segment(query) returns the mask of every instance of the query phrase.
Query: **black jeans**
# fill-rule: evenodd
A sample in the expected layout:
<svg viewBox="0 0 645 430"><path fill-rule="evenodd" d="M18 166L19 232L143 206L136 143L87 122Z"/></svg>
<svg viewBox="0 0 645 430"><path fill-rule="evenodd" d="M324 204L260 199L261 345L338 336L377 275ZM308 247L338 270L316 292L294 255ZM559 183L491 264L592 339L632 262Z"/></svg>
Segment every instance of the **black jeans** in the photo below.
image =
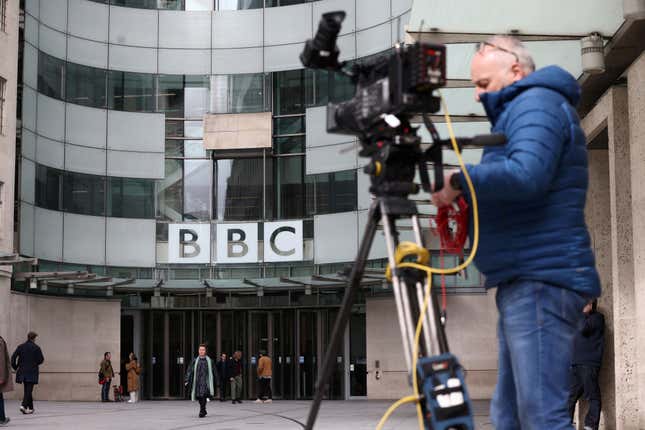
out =
<svg viewBox="0 0 645 430"><path fill-rule="evenodd" d="M199 401L200 410L200 414L206 414L206 408L207 398L205 397L197 397L198 403Z"/></svg>
<svg viewBox="0 0 645 430"><path fill-rule="evenodd" d="M101 400L105 402L105 401L109 401L110 385L111 387L111 380L107 381L107 379L102 386L101 393Z"/></svg>
<svg viewBox="0 0 645 430"><path fill-rule="evenodd" d="M24 394L23 398L22 405L24 408L33 410L34 409L33 404L33 397L32 395L33 391L34 383L26 382L23 383L24 389Z"/></svg>
<svg viewBox="0 0 645 430"><path fill-rule="evenodd" d="M590 427L595 430L598 429L600 419L601 405L601 395L598 380L599 368L595 366L579 365L572 366L571 383L571 388L568 403L569 414L572 420L575 410L575 406L579 398L584 395L589 404L589 409L585 418L584 425Z"/></svg>
<svg viewBox="0 0 645 430"><path fill-rule="evenodd" d="M4 405L4 401L3 394L0 390L0 422L2 422L6 420L5 410Z"/></svg>
<svg viewBox="0 0 645 430"><path fill-rule="evenodd" d="M220 400L225 400L226 396L226 390L228 383L228 379L220 379L218 380L219 384L219 396Z"/></svg>
<svg viewBox="0 0 645 430"><path fill-rule="evenodd" d="M271 379L269 378L259 378L258 383L259 383L258 392L258 399L263 400L272 399L271 383Z"/></svg>

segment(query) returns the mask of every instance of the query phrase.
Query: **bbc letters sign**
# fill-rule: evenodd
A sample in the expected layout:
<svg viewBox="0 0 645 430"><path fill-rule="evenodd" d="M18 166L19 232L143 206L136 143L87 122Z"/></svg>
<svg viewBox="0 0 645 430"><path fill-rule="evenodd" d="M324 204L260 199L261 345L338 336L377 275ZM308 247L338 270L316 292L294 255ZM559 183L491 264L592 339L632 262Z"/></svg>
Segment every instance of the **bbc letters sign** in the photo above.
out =
<svg viewBox="0 0 645 430"><path fill-rule="evenodd" d="M216 224L213 238L210 224L169 224L168 262L172 263L195 264L215 263L228 264L243 263L303 261L303 225L301 221L264 222L264 237L258 237L258 223ZM263 241L263 259L259 253L259 241ZM215 255L211 256L211 245L215 251Z"/></svg>

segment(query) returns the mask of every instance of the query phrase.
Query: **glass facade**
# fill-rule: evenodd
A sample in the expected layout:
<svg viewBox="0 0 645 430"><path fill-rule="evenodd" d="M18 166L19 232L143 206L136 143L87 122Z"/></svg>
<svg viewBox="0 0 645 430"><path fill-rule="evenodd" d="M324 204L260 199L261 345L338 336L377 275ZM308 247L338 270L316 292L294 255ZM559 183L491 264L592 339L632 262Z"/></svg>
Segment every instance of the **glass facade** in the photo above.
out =
<svg viewBox="0 0 645 430"><path fill-rule="evenodd" d="M216 0L90 0L99 3L136 8L151 9L180 10L230 10L258 9L264 7L270 7L285 6L311 2L315 0Z"/></svg>

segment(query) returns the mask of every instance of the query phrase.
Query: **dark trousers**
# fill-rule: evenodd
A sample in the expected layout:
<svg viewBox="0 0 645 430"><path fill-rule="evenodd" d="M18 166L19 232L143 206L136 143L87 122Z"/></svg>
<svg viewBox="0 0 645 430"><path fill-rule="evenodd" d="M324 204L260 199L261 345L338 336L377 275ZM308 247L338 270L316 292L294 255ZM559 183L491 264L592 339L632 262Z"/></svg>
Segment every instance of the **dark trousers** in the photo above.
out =
<svg viewBox="0 0 645 430"><path fill-rule="evenodd" d="M573 365L571 373L571 388L568 403L569 414L572 420L575 410L575 406L579 398L583 396L589 402L589 409L585 418L584 425L590 427L595 430L598 429L600 419L601 405L601 395L598 380L599 368L594 366L578 365Z"/></svg>
<svg viewBox="0 0 645 430"><path fill-rule="evenodd" d="M260 400L272 399L271 380L270 378L259 378L258 397Z"/></svg>
<svg viewBox="0 0 645 430"><path fill-rule="evenodd" d="M33 404L33 396L32 396L34 384L29 382L25 382L23 383L24 389L24 394L22 402L22 405L24 408L33 410L34 409Z"/></svg>
<svg viewBox="0 0 645 430"><path fill-rule="evenodd" d="M4 401L3 394L0 390L0 422L2 422L6 420L5 410L4 405Z"/></svg>
<svg viewBox="0 0 645 430"><path fill-rule="evenodd" d="M106 380L102 386L101 393L101 400L105 402L105 401L109 401L109 397L111 382L111 380Z"/></svg>
<svg viewBox="0 0 645 430"><path fill-rule="evenodd" d="M197 399L199 403L200 409L200 413L201 415L205 415L206 413L206 404L207 402L206 397L197 397Z"/></svg>
<svg viewBox="0 0 645 430"><path fill-rule="evenodd" d="M226 396L226 390L228 383L228 379L219 379L219 396L220 400L225 400Z"/></svg>

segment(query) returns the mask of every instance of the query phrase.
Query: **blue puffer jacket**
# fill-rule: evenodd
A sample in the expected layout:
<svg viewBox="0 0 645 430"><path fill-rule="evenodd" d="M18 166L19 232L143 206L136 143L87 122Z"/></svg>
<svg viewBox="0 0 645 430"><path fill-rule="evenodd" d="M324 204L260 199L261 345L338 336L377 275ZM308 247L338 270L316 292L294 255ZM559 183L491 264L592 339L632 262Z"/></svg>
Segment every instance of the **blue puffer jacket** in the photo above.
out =
<svg viewBox="0 0 645 430"><path fill-rule="evenodd" d="M574 108L580 97L580 87L571 75L559 67L551 66L539 70L500 91L482 94L481 99L492 125L492 131L504 133L508 140L507 145L485 148L480 165L466 166L474 185L480 208L480 245L475 261L478 268L486 277L486 288L494 287L503 282L518 280L536 280L577 291L586 296L600 296L600 284L584 216L584 211L588 182L586 141ZM462 187L467 190L462 173Z"/></svg>

